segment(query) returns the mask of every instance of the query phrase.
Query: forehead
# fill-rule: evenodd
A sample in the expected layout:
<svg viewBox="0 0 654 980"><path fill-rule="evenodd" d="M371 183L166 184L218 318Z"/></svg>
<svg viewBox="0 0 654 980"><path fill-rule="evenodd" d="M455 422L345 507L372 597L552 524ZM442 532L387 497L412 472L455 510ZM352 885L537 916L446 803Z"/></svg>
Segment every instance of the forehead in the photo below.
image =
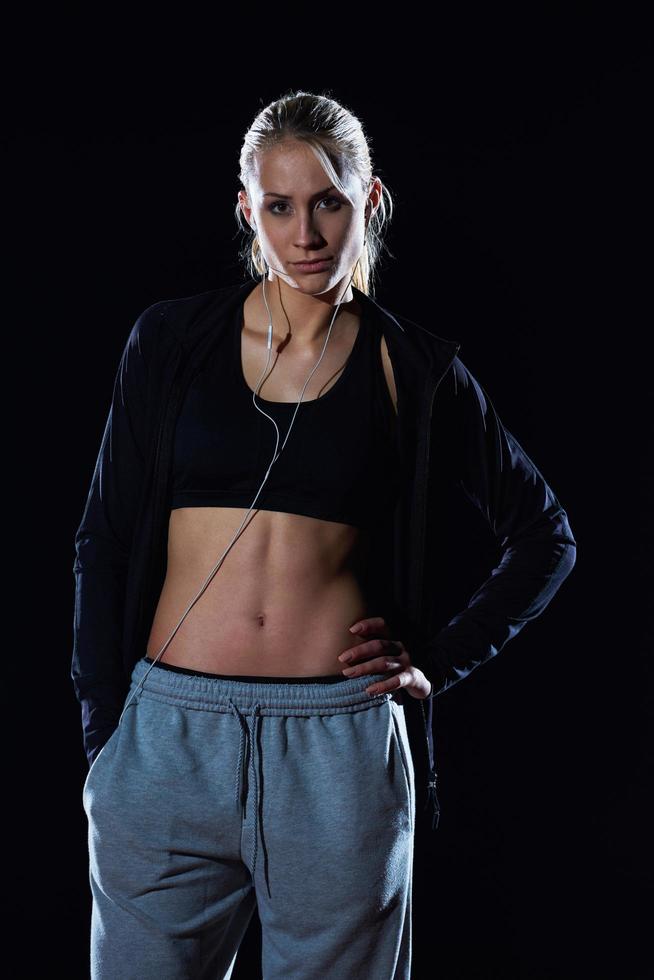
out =
<svg viewBox="0 0 654 980"><path fill-rule="evenodd" d="M333 182L309 146L294 140L287 141L256 155L254 163L255 184L260 194L271 193L300 198L307 197L329 187ZM356 179L340 161L332 161L336 171L349 193L356 193Z"/></svg>

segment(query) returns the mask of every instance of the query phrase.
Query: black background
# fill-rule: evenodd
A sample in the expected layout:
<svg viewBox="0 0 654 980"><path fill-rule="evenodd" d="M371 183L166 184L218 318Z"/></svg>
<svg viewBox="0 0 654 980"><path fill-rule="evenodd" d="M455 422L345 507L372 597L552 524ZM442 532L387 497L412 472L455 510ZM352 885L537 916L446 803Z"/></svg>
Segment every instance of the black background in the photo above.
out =
<svg viewBox="0 0 654 980"><path fill-rule="evenodd" d="M12 514L24 509L11 566L20 626L5 661L13 676L7 707L6 893L11 897L20 977L56 965L68 978L88 976L89 891L80 714L71 683L74 532L80 520L123 344L136 317L148 304L244 280L234 210L241 138L259 109L292 87L330 94L359 116L371 141L375 170L394 194L396 209L375 295L382 304L463 345L459 354L562 501L578 543L577 565L542 618L531 624L491 662L437 700L435 739L443 814L437 832L421 827L415 844L413 977L444 980L651 976L646 938L652 909L651 825L652 612L651 183L651 55L644 24L626 9L600 14L589 5L545 5L514 11L470 7L426 21L419 8L374 9L274 7L202 16L191 9L116 16L109 7L34 15L7 27L3 76L7 262L5 342L18 341L6 373ZM479 514L463 501L456 508L458 547L447 601L456 612L487 573L497 551ZM239 953L234 979L259 976L260 932L256 918Z"/></svg>

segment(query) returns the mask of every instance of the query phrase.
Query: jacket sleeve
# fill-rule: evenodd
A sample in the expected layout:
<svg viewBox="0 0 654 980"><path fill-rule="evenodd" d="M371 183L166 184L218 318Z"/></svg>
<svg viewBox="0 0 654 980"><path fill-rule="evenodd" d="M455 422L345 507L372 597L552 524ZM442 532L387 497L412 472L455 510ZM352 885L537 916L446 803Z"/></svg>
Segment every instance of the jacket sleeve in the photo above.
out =
<svg viewBox="0 0 654 980"><path fill-rule="evenodd" d="M433 417L435 450L432 457L481 512L500 544L503 553L498 564L471 597L466 607L423 646L423 671L432 684L431 699L466 677L472 670L498 653L529 621L541 615L575 564L576 545L565 510L531 459L501 421L487 393L457 355L437 391L438 410Z"/></svg>
<svg viewBox="0 0 654 980"><path fill-rule="evenodd" d="M90 765L117 726L127 691L121 649L126 580L132 539L145 470L149 365L165 303L155 303L140 314L129 333L115 377L111 402L82 518L75 536L75 556L73 565L75 592L71 675L76 696L81 705L84 748Z"/></svg>

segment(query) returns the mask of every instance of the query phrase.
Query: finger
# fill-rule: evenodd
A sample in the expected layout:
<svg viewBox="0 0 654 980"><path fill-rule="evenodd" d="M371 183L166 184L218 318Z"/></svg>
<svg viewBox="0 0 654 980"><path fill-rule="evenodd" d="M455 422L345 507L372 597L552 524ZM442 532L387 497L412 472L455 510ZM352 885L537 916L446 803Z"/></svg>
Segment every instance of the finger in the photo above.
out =
<svg viewBox="0 0 654 980"><path fill-rule="evenodd" d="M393 641L377 638L359 644L355 647L347 649L340 654L338 660L352 662L370 656L384 652L388 649L391 654L396 657L400 655L397 644Z"/></svg>
<svg viewBox="0 0 654 980"><path fill-rule="evenodd" d="M349 628L351 632L363 634L371 631L388 635L389 631L388 625L383 617L372 617L360 620L355 623Z"/></svg>
<svg viewBox="0 0 654 980"><path fill-rule="evenodd" d="M377 695L394 691L402 687L408 686L411 676L410 672L402 671L393 675L387 680L377 682L364 690L370 695Z"/></svg>
<svg viewBox="0 0 654 980"><path fill-rule="evenodd" d="M366 674L383 673L393 670L405 670L406 665L401 662L398 658L387 656L379 657L359 663L344 667L342 671L346 676L351 677L361 676Z"/></svg>

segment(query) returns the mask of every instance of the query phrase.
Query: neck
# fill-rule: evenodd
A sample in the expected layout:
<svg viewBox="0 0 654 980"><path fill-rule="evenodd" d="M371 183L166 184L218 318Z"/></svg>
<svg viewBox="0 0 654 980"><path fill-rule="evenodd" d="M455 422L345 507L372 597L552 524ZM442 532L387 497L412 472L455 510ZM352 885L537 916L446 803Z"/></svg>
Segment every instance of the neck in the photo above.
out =
<svg viewBox="0 0 654 980"><path fill-rule="evenodd" d="M270 310L275 335L283 337L290 332L302 343L311 346L318 342L323 342L334 316L336 305L341 301L336 314L336 321L340 316L341 312L346 310L355 311L358 305L354 297L351 282L345 290L346 280L342 280L331 289L319 295L304 293L297 288L289 286L282 278L270 272L265 281L265 299ZM257 296L259 306L267 325L269 316L263 296L264 283L260 283L253 291Z"/></svg>

